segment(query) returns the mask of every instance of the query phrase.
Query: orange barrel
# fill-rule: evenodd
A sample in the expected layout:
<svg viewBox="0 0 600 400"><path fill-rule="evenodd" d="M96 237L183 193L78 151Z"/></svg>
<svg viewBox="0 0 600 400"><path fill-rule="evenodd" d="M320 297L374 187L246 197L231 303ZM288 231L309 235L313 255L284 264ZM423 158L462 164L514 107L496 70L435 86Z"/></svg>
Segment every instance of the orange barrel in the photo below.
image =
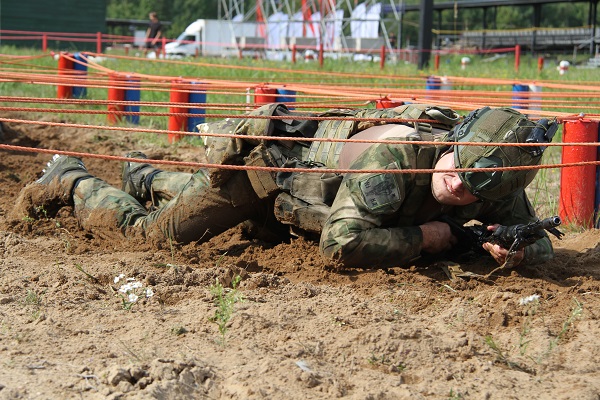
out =
<svg viewBox="0 0 600 400"><path fill-rule="evenodd" d="M124 101L125 97L125 89L123 85L123 78L120 76L112 73L109 77L108 100L109 102L108 107L107 122L110 124L115 124L121 121L123 115L118 113L124 111L124 105L120 104L114 104L110 101L119 102Z"/></svg>
<svg viewBox="0 0 600 400"><path fill-rule="evenodd" d="M68 83L62 80L68 80L71 75L72 77L73 65L73 61L66 57L70 54L62 52L59 54L58 65L58 74L61 78L62 83ZM72 86L63 84L59 84L57 87L57 98L62 99L72 98Z"/></svg>
<svg viewBox="0 0 600 400"><path fill-rule="evenodd" d="M170 97L170 103L189 103L189 90L179 81L173 81L171 86ZM168 131L186 131L187 128L188 116L170 115L168 122ZM182 106L172 106L169 110L170 114L179 113L187 113L189 108ZM169 143L173 143L181 139L181 135L173 134L168 134L168 139Z"/></svg>
<svg viewBox="0 0 600 400"><path fill-rule="evenodd" d="M588 228L593 227L595 198L596 174L596 165L587 165L562 168L560 182L559 216L566 223L570 223ZM582 118L575 120L564 120L563 143L573 143L598 142L598 122ZM577 163L597 160L597 148L592 146L563 146L562 163Z"/></svg>
<svg viewBox="0 0 600 400"><path fill-rule="evenodd" d="M260 105L276 102L277 94L277 88L269 88L263 85L260 85L255 88L255 104Z"/></svg>

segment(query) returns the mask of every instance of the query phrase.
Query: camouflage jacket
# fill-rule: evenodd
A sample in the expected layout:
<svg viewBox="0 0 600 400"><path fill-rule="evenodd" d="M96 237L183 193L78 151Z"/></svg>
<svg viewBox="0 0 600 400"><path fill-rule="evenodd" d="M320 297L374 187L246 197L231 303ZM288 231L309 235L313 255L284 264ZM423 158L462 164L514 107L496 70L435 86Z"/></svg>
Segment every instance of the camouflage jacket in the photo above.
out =
<svg viewBox="0 0 600 400"><path fill-rule="evenodd" d="M431 191L431 173L415 174L385 173L373 174L359 172L345 175L323 229L319 247L324 255L338 260L347 267L387 267L405 265L421 256L422 234L419 225L436 219L443 214L453 216L460 224L474 219L484 223L497 223L509 225L536 221L535 213L523 190L518 196L504 201L481 201L465 206L453 206L441 205L434 200ZM399 145L375 144L359 156L351 166L352 170L383 169L392 170L433 168L440 155L440 150L431 145L420 145L416 141L414 145ZM525 248L525 263L537 263L552 258L553 252L550 240L546 237Z"/></svg>

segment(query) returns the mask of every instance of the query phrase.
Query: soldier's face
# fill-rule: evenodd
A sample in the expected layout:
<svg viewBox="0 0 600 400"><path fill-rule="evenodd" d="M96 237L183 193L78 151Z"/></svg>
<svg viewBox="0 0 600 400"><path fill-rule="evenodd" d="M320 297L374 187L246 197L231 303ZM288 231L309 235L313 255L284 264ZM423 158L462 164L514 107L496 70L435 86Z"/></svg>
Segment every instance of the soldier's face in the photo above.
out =
<svg viewBox="0 0 600 400"><path fill-rule="evenodd" d="M438 172L432 174L432 192L434 197L439 203L447 205L465 205L473 203L479 199L467 190L456 172ZM455 168L454 161L454 154L450 152L441 157L435 166L435 170L451 170Z"/></svg>

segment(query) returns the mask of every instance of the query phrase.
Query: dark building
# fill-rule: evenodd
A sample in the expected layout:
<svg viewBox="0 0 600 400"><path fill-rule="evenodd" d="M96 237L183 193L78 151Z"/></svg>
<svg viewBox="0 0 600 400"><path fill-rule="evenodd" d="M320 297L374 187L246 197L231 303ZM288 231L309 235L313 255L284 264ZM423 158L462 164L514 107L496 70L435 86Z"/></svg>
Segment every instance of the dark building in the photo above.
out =
<svg viewBox="0 0 600 400"><path fill-rule="evenodd" d="M36 0L18 1L2 1L0 9L0 28L2 32L1 45L15 45L21 47L40 47L41 39L40 35L45 32L57 32L56 38L61 33L86 33L93 34L106 32L106 0L97 0L83 2L79 0ZM55 49L68 50L72 47L81 50L91 50L96 49L95 36L84 37L85 41L73 41L65 40L57 41L49 34L48 45ZM27 35L15 33L9 31L30 31ZM10 36L16 37L11 41ZM36 32L40 34L36 35L31 32Z"/></svg>

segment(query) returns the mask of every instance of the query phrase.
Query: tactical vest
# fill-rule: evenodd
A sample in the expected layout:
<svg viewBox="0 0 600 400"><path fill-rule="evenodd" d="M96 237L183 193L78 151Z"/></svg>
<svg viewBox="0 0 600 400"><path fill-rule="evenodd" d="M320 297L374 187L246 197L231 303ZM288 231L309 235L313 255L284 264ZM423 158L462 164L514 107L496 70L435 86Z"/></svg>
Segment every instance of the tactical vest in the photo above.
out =
<svg viewBox="0 0 600 400"><path fill-rule="evenodd" d="M323 168L322 164L316 164L312 162L295 162L285 166L294 167L315 168L315 172L281 172L277 174L276 179L281 191L275 199L274 212L276 219L281 223L289 225L294 233L305 235L305 231L311 234L320 234L324 224L327 219L343 177L339 174L318 172L318 168ZM436 139L430 132L417 132L413 129L396 130L390 139L405 141L410 141L416 153L416 169L430 169L440 149L433 145L420 145L419 141L431 141ZM430 174L414 174L414 186L430 186ZM369 135L373 139L371 131L361 131L355 136ZM414 205L418 207L422 206L422 201L412 199ZM378 138L381 139L388 134L384 133ZM409 214L414 215L414 211ZM448 132L444 130L440 132Z"/></svg>
<svg viewBox="0 0 600 400"><path fill-rule="evenodd" d="M459 122L460 118L456 112L449 108L422 104L407 104L391 109L330 110L320 115L331 117L348 117L348 120L325 120L320 122L314 137L319 138L347 139L359 132L376 125L395 124L401 124L413 127L417 134L424 133L432 133L433 128L439 128L445 130L450 130ZM331 168L337 168L338 161L344 142L335 142L316 141L311 145L307 160L321 163ZM395 119L399 121L356 121L355 118L367 118L376 119L383 118ZM423 120L432 121L432 123L427 122L407 121L405 120Z"/></svg>
<svg viewBox="0 0 600 400"><path fill-rule="evenodd" d="M373 126L393 123L412 126L417 133L431 133L433 127L449 130L459 122L459 115L450 108L421 104L409 104L390 109L334 109L319 114L291 113L284 104L271 103L249 112L248 116L211 123L205 123L198 125L199 132L224 133L248 136L244 139L208 136L204 137L206 156L209 163L227 165L270 166L280 167L290 160L307 161L331 168L336 168L344 142L308 141L293 141L255 140L251 136L296 136L300 138L325 138L348 139L357 133ZM276 182L276 173L267 171L249 170L247 172L253 187L261 199L279 192L279 188ZM209 171L211 186L217 187L226 182L234 171L226 169L215 168ZM301 116L340 117L340 119L318 121L293 119L295 115ZM276 116L289 117L284 119L251 118L255 116ZM418 119L433 122L409 122ZM386 121L376 121L381 118L394 119ZM359 121L358 118L374 120Z"/></svg>

